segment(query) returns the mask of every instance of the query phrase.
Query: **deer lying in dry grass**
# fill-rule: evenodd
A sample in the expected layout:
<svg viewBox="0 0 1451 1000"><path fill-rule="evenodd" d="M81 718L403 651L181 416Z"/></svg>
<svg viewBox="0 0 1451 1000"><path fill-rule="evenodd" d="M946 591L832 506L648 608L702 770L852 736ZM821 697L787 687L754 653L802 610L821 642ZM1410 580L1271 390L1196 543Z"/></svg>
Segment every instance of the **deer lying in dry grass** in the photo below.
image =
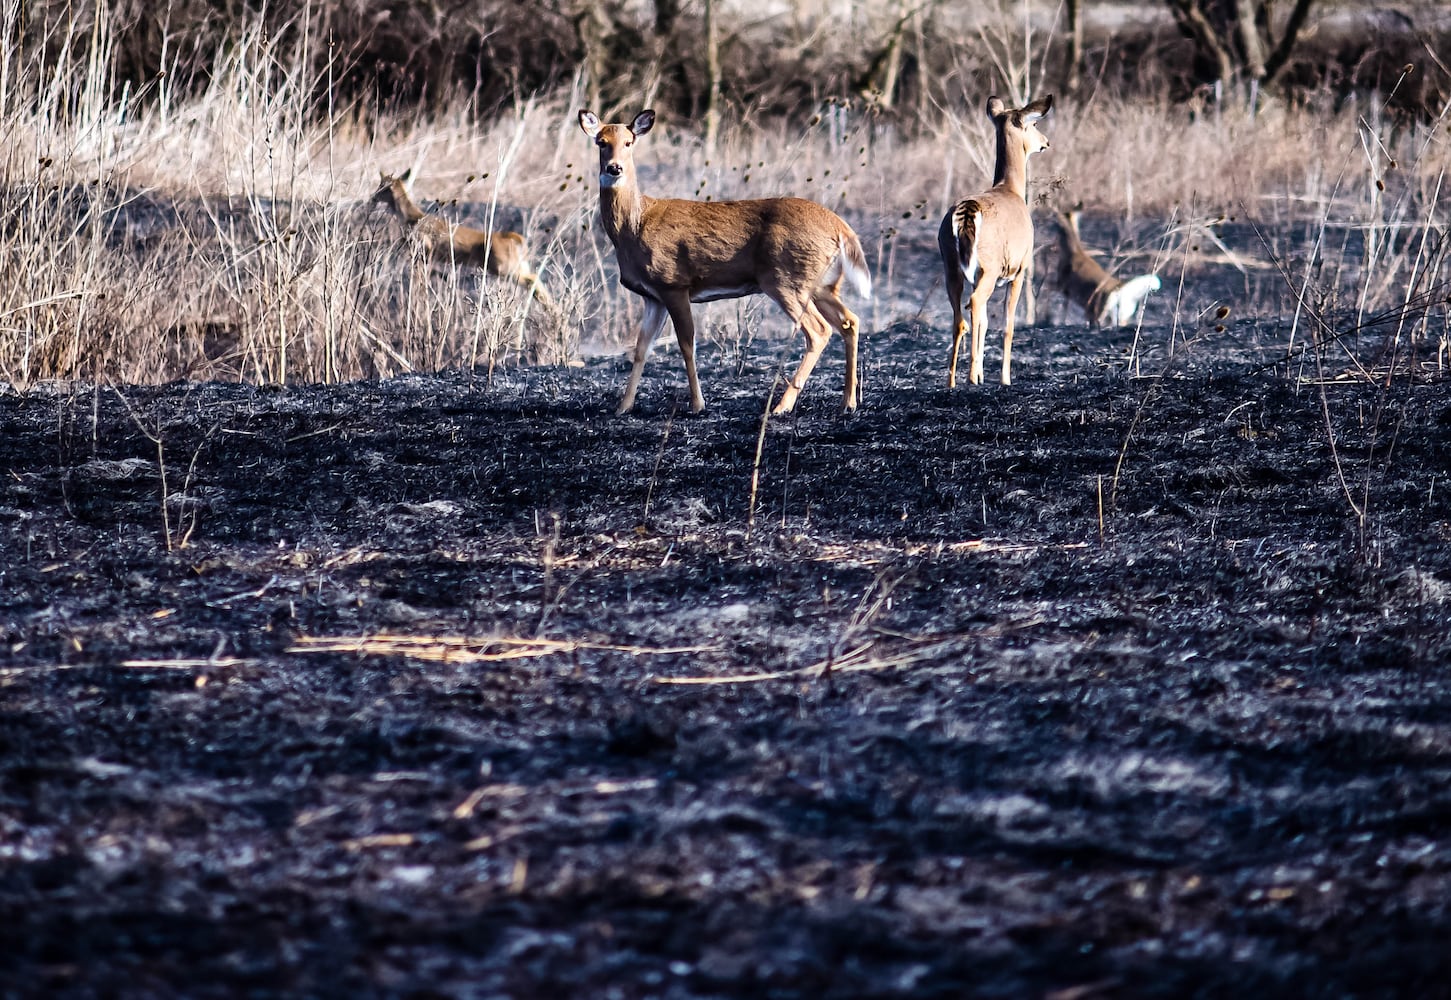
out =
<svg viewBox="0 0 1451 1000"><path fill-rule="evenodd" d="M489 232L449 222L440 216L423 211L412 198L407 186L411 170L397 176L380 172L380 185L370 201L386 206L405 223L413 237L421 241L435 262L460 267L473 266L482 267L488 274L512 280L527 287L536 300L546 307L552 307L554 303L530 267L523 236L511 231Z"/></svg>
<svg viewBox="0 0 1451 1000"><path fill-rule="evenodd" d="M621 285L645 298L645 314L633 351L633 367L618 413L632 409L648 351L670 317L684 359L693 412L705 408L695 366L692 303L763 294L773 299L805 334L808 348L772 413L789 412L835 328L843 337L846 359L844 409L856 408L858 319L843 303L838 292L845 281L863 298L870 298L871 280L861 243L851 228L828 208L797 197L715 203L651 197L639 192L631 147L655 125L654 111L642 111L631 124L602 124L594 112L579 111L579 126L599 147L601 222L616 249Z"/></svg>
<svg viewBox="0 0 1451 1000"><path fill-rule="evenodd" d="M1015 311L1033 250L1034 236L1032 218L1026 202L1026 170L1028 157L1049 147L1049 142L1037 129L1036 122L1050 111L1054 99L1050 96L1017 109L1007 109L999 98L989 98L986 112L996 128L996 160L993 187L987 192L958 202L944 218L939 231L939 245L945 269L946 287L953 311L953 339L949 367L949 387L954 387L961 340L967 328L962 309L964 287L971 284L970 309L972 328L970 382L982 383L988 300L997 284L1010 282L1006 307L1001 381L1009 385Z"/></svg>
<svg viewBox="0 0 1451 1000"><path fill-rule="evenodd" d="M1116 278L1088 254L1082 243L1079 231L1080 208L1076 207L1057 214L1056 219L1060 232L1059 259L1056 280L1059 289L1066 298L1083 309L1092 328L1100 328L1106 324L1119 327L1132 323L1142 301L1150 292L1159 290L1161 283L1157 274L1147 274L1125 281Z"/></svg>

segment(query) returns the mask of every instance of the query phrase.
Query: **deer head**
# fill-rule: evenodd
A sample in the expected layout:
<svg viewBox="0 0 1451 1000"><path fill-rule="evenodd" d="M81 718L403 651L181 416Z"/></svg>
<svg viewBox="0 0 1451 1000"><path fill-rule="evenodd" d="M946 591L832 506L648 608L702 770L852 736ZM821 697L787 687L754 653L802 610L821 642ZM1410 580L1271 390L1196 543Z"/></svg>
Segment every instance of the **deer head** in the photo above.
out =
<svg viewBox="0 0 1451 1000"><path fill-rule="evenodd" d="M1007 181L1022 194L1024 187L1027 158L1050 147L1049 141L1038 129L1036 123L1051 110L1054 98L1050 95L1018 109L1008 109L1000 98L992 97L988 100L986 111L996 130L997 149L994 185Z"/></svg>
<svg viewBox="0 0 1451 1000"><path fill-rule="evenodd" d="M642 111L629 126L618 124L603 124L592 111L580 110L579 122L582 129L598 146L600 153L600 185L604 188L633 184L634 175L633 154L630 150L637 138L648 133L654 125L656 116L653 110Z"/></svg>
<svg viewBox="0 0 1451 1000"><path fill-rule="evenodd" d="M407 196L407 183L411 175L411 167L401 174L396 176L380 171L380 182L377 190L371 199L372 203L381 203L392 204L397 202L399 195Z"/></svg>

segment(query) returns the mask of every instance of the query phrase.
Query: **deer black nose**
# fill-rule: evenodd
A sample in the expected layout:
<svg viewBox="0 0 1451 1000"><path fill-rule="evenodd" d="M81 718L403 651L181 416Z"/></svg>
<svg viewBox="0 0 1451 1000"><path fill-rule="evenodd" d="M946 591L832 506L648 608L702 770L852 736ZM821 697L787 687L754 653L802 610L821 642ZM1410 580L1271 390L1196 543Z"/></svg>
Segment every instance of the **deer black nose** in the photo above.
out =
<svg viewBox="0 0 1451 1000"><path fill-rule="evenodd" d="M620 176L623 172L623 166L615 161L606 165L606 171L613 176Z"/></svg>

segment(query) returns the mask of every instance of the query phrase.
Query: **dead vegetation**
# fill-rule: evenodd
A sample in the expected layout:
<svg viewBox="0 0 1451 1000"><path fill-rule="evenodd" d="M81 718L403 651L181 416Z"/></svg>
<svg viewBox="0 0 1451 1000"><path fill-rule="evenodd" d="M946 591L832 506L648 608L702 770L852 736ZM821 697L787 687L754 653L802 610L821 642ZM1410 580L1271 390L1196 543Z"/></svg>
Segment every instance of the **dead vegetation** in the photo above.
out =
<svg viewBox="0 0 1451 1000"><path fill-rule="evenodd" d="M1139 49L1086 37L1079 96L1055 101L1052 149L1035 162L1036 212L1084 200L1083 241L1110 270L1163 276L1130 331L1029 323L1018 331L1014 384L947 391L940 376L950 340L933 227L955 196L990 181L993 150L980 107L1053 71L1057 36L1005 6L934 66L917 40L949 6L856 5L846 27L801 12L748 26L719 10L723 116L713 142L693 117L701 83L643 33L600 31L589 71L491 101L492 76L449 90L470 50L441 35L397 72L399 100L361 98L316 6L270 6L288 28L233 7L181 34L199 8L177 2L161 35L134 36L122 17L36 31L61 4L0 2L7 47L0 79L0 921L0 982L14 995L692 996L1435 996L1444 993L1450 898L1451 634L1451 402L1446 110L1397 110L1429 70L1226 102L1162 74L1152 31ZM823 202L860 233L875 285L863 314L861 408L839 415L836 347L791 416L770 420L763 405L799 352L764 309L726 303L701 309L699 361L712 406L692 416L678 364L648 365L635 414L610 416L629 365L611 354L640 317L597 227L596 152L575 128L576 110L598 90L636 110L655 92L674 110L639 161L652 192L704 199L792 194ZM558 320L515 285L435 262L367 200L380 171L408 168L450 223L519 232L559 307ZM412 39L423 17L452 14L464 38L481 6L395 4L379 29ZM552 39L601 28L548 4L529 24ZM699 10L655 3L665 38ZM1124 59L1140 60L1140 89L1115 87ZM158 51L177 72L127 75ZM880 30L896 48L859 51Z"/></svg>
<svg viewBox="0 0 1451 1000"><path fill-rule="evenodd" d="M1171 336L1172 314L1151 304L1135 370L1114 331L1064 327L1024 330L1013 388L948 392L940 376L949 336L940 324L898 323L865 339L861 410L840 417L835 362L788 419L758 427L779 353L764 342L700 354L713 405L691 418L677 367L651 367L635 416L609 416L628 363L595 357L579 368L510 367L486 390L465 371L291 388L220 382L106 388L54 383L0 397L0 914L9 932L0 977L17 996L235 994L761 997L1080 996L1220 996L1437 996L1444 986L1451 897L1451 628L1451 380L1425 355L1359 371L1326 333L1304 357L1286 358L1286 323L1234 318Z"/></svg>
<svg viewBox="0 0 1451 1000"><path fill-rule="evenodd" d="M121 14L60 29L38 6L6 6L7 76L0 113L8 137L0 181L8 192L0 299L0 378L20 388L57 376L145 382L182 376L277 381L330 381L460 365L563 361L624 340L639 308L616 292L613 265L594 226L590 151L567 126L589 79L553 97L520 100L503 116L480 125L478 101L461 95L429 112L334 102L333 68L315 64L318 37L243 18L203 72L170 71L133 85L127 78L130 22ZM1202 283L1206 268L1234 267L1247 277L1234 305L1239 314L1299 311L1307 287L1376 315L1413 301L1427 306L1406 313L1418 336L1438 336L1434 289L1445 282L1434 213L1448 157L1444 131L1392 114L1395 99L1427 78L1422 64L1387 83L1388 98L1333 107L1325 94L1300 105L1273 99L1253 113L1239 105L1173 102L1166 83L1152 93L1117 92L1103 81L1090 96L1059 104L1054 140L1072 155L1041 165L1039 211L1072 197L1125 233L1158 219L1157 240L1106 250L1136 253L1151 267L1179 261L1182 288ZM971 89L1023 86L1043 67L1014 57L1012 16L978 26L984 61L939 74L952 94L909 121L885 112L880 101L814 98L782 118L735 108L712 150L681 118L651 150L652 188L710 200L787 193L814 198L844 215L863 235L881 295L867 326L919 313L931 297L936 268L914 265L914 246L956 191L982 182L991 171L991 147L975 126ZM440 202L424 205L468 226L519 229L561 308L553 313L466 270L431 273L363 204L376 170L413 164ZM1310 259L1287 260L1301 291L1250 279L1285 249L1225 257L1219 232L1246 219L1272 234L1317 225L1323 237ZM702 325L703 338L730 346L756 337L756 317L715 306Z"/></svg>
<svg viewBox="0 0 1451 1000"><path fill-rule="evenodd" d="M263 16L236 9L203 18L199 7L174 2L159 21L149 6L101 5L67 21L59 4L0 4L4 75L0 90L0 185L6 193L0 255L0 379L20 389L45 379L83 377L125 382L222 377L268 382L333 381L447 367L566 361L624 341L640 307L616 291L614 266L595 226L591 149L570 126L576 109L607 81L632 108L654 94L678 109L647 163L651 190L704 200L788 194L815 199L842 215L861 233L881 297L866 326L920 313L938 274L906 263L953 196L988 179L993 152L976 114L987 89L1010 93L1055 75L1061 32L1005 5L971 23L978 46L953 45L949 64L927 41L961 12L946 4L911 10L854 4L857 36L896 38L881 61L861 50L834 77L818 71L838 56L823 13L804 4L755 24L721 11L724 119L712 142L693 129L700 105L691 52L658 41L690 34L694 9L658 5L656 21L635 23L624 7L545 7L533 30L574 40L547 58L521 34L503 51L507 17L485 41L477 14L429 28L415 5L395 5L366 32L324 5L271 5ZM1345 95L1325 87L1263 97L1258 108L1193 93L1185 104L1162 71L1169 48L1142 62L1139 88L1120 86L1104 59L1126 51L1131 25L1088 32L1084 89L1055 110L1054 148L1032 183L1042 209L1075 199L1125 232L1157 219L1158 243L1124 249L1186 264L1192 285L1221 226L1248 219L1272 232L1319 223L1325 236L1314 259L1288 263L1338 298L1356 288L1360 313L1392 308L1404 288L1433 289L1445 281L1431 234L1448 161L1443 107L1407 116L1397 102L1439 72L1430 55ZM468 227L518 230L559 308L553 311L469 269L429 269L365 205L378 171L410 166L433 201L422 207ZM570 69L549 71L537 97L520 76L502 114L483 77L471 88L409 74L456 72L466 50L498 72L527 50ZM701 336L729 345L755 337L755 318L721 305L705 311ZM1247 281L1237 311L1274 315L1299 309L1294 295ZM798 70L757 66L779 89L760 94L741 78L748 55L795 51ZM394 65L380 54L432 36L454 56ZM754 31L784 32L800 44L765 47L744 44ZM574 74L594 45L608 77ZM372 100L347 88L372 64ZM1233 267L1263 266L1279 252L1273 248ZM586 46L597 13L609 29ZM1414 317L1422 329L1436 319L1431 305Z"/></svg>

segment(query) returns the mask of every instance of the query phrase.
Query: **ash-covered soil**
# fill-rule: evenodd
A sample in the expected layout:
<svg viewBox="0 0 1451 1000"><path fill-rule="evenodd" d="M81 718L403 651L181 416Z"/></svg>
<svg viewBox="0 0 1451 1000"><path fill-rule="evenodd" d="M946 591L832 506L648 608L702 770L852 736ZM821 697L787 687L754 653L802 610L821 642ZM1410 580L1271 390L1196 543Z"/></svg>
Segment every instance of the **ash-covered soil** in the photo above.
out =
<svg viewBox="0 0 1451 1000"><path fill-rule="evenodd" d="M706 415L688 416L677 353L656 350L634 415L614 417L626 361L596 357L581 368L527 369L285 389L209 383L140 388L53 387L0 396L0 925L0 992L7 996L942 997L1451 996L1451 382L1423 357L1368 378L1338 348L1286 362L1287 328L1241 322L1225 331L1146 329L1128 366L1130 335L1063 327L1020 331L1013 384L945 389L946 335L910 322L865 335L864 407L840 416L841 347L828 351L793 417L769 423L754 480L762 407L780 359L793 366L800 345L703 350Z"/></svg>

